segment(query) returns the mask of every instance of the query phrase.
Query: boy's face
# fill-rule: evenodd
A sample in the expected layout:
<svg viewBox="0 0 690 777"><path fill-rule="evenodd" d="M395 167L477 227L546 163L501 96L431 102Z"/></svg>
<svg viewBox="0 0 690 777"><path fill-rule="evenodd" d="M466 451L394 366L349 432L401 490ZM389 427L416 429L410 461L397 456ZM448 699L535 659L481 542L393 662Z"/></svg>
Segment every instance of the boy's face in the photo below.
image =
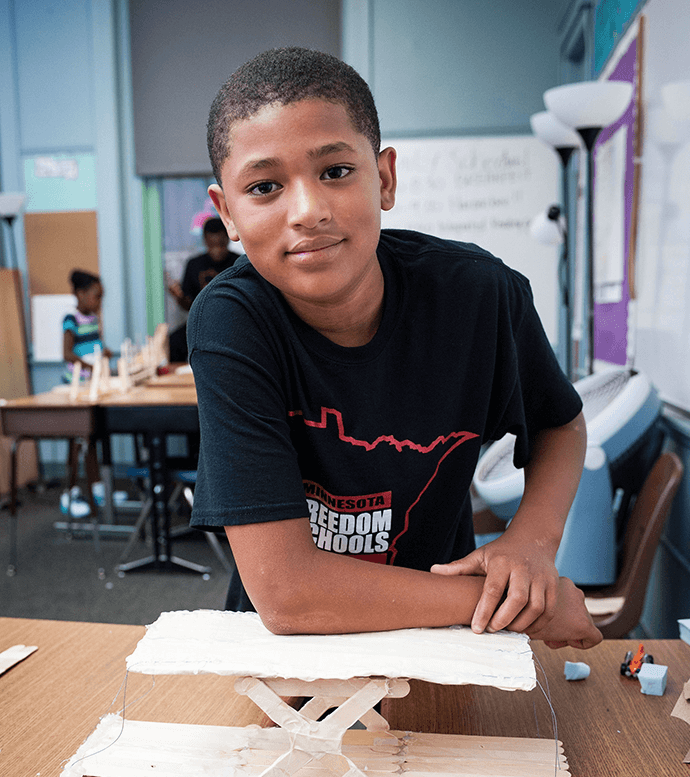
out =
<svg viewBox="0 0 690 777"><path fill-rule="evenodd" d="M222 188L213 184L208 191L233 240L240 239L250 261L264 278L279 289L298 314L319 308L345 305L380 285L380 268L375 254L380 232L380 213L393 207L395 190L395 151L386 148L377 159L367 138L355 130L343 106L318 99L309 99L286 105L271 104L233 126L230 153L221 171Z"/></svg>
<svg viewBox="0 0 690 777"><path fill-rule="evenodd" d="M204 234L204 241L208 254L214 262L220 262L225 258L228 252L228 236L222 232L209 232Z"/></svg>

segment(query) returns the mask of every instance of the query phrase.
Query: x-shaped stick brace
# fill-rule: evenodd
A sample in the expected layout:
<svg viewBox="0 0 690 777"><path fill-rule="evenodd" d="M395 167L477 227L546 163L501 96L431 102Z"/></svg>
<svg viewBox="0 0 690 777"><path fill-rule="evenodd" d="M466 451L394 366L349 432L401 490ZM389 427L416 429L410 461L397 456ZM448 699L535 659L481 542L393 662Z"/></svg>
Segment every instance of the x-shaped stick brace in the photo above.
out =
<svg viewBox="0 0 690 777"><path fill-rule="evenodd" d="M267 716L288 733L291 748L263 772L259 777L283 777L294 774L313 759L317 759L337 774L346 777L367 777L342 751L342 740L346 730L359 720L371 731L388 731L388 722L372 708L384 697L405 697L409 692L409 684L406 680L382 678L355 678L347 680L319 680L310 682L293 679L243 677L236 679L235 688L237 692L250 698L264 711ZM290 707L280 696L308 696L313 697L299 711ZM322 720L315 720L332 707L337 707Z"/></svg>

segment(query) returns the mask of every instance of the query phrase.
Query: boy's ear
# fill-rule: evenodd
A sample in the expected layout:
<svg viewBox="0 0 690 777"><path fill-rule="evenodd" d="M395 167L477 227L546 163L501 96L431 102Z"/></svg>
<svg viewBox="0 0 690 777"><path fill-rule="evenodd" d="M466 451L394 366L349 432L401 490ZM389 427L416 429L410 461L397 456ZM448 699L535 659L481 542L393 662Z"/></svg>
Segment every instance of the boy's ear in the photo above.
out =
<svg viewBox="0 0 690 777"><path fill-rule="evenodd" d="M217 211L227 230L229 239L236 242L240 239L235 227L228 209L226 200L222 188L217 184L212 184L208 189L208 193Z"/></svg>
<svg viewBox="0 0 690 777"><path fill-rule="evenodd" d="M381 209L385 211L392 209L395 203L395 196L397 184L396 162L397 154L394 148L389 147L380 152L378 159L378 163L380 183Z"/></svg>

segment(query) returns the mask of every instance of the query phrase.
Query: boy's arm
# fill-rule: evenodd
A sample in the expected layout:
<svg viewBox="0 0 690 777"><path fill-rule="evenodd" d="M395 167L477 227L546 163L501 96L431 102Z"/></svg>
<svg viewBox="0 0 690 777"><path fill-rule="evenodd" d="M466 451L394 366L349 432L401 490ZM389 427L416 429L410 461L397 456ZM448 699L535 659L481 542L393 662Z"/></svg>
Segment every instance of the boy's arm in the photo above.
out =
<svg viewBox="0 0 690 777"><path fill-rule="evenodd" d="M373 563L320 550L314 545L308 518L225 527L236 564L248 594L266 626L276 633L342 633L469 624L481 593L484 578L471 576L443 576L421 571ZM557 585L557 618L535 622L534 636L556 645L567 644L577 647L591 647L602 639L585 609L583 594L563 577Z"/></svg>
<svg viewBox="0 0 690 777"><path fill-rule="evenodd" d="M464 558L445 565L437 565L432 568L435 573L446 575L486 575L483 592L471 622L472 628L478 632L487 629L491 631L508 627L517 631L526 631L531 624L553 617L557 596L558 575L554 562L567 516L578 486L586 450L586 429L584 417L581 412L574 420L562 426L543 430L536 437L531 458L525 469L525 487L519 509L501 537L474 551ZM507 588L507 598L497 607Z"/></svg>

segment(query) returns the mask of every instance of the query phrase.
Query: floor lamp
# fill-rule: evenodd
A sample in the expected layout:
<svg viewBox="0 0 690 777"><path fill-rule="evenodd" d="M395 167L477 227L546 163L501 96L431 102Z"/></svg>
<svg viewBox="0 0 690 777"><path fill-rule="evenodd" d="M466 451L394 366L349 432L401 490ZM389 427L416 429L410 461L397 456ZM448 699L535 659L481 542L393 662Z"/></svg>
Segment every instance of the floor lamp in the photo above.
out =
<svg viewBox="0 0 690 777"><path fill-rule="evenodd" d="M593 187L594 182L593 151L596 140L601 130L618 120L626 110L632 97L633 87L630 82L601 80L564 85L547 90L544 94L545 105L562 123L578 132L587 150L587 233L585 261L586 265L585 269L587 292L587 330L588 336L587 369L588 375L594 372L594 221L593 208L594 204Z"/></svg>
<svg viewBox="0 0 690 777"><path fill-rule="evenodd" d="M547 110L530 116L530 124L533 132L537 138L556 151L561 162L562 174L562 209L555 215L552 207L546 217L557 226L561 215L565 217L566 223L569 217L569 194L568 163L573 153L581 147L581 137L571 128L562 123L554 114ZM562 243L560 277L561 300L564 307L566 319L565 346L565 372L570 380L572 371L572 318L571 281L567 230L563 229L560 242Z"/></svg>

